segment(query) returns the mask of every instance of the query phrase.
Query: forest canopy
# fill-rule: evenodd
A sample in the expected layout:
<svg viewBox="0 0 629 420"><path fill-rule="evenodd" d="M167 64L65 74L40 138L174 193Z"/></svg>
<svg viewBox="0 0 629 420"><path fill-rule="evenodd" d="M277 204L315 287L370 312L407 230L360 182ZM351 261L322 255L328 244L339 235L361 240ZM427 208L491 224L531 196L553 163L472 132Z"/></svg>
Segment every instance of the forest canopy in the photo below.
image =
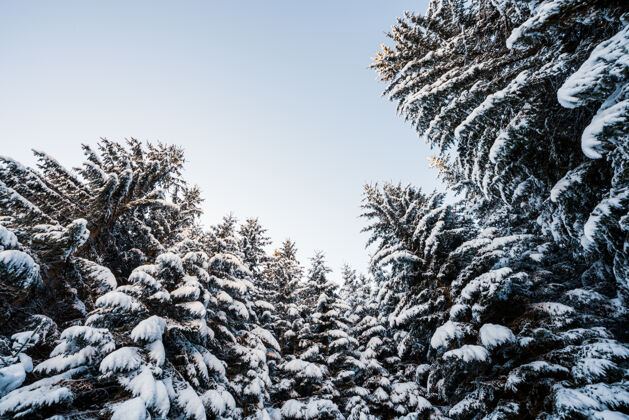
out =
<svg viewBox="0 0 629 420"><path fill-rule="evenodd" d="M179 146L130 140L122 142L101 139L94 148L83 144L84 160L79 168L68 169L43 151L34 151L38 165L29 168L5 155L0 161L0 418L141 420L153 418L219 419L629 419L629 72L629 10L624 2L556 0L458 1L432 0L426 14L405 13L395 24L371 65L385 85L384 94L435 152L432 163L457 200L410 185L382 183L363 186L362 216L371 258L364 274L347 264L342 270L343 285L332 281L324 253L318 251L304 268L295 242L286 240L273 250L269 234L257 218L239 220L230 214L213 226L201 225L202 192L183 177L185 155Z"/></svg>

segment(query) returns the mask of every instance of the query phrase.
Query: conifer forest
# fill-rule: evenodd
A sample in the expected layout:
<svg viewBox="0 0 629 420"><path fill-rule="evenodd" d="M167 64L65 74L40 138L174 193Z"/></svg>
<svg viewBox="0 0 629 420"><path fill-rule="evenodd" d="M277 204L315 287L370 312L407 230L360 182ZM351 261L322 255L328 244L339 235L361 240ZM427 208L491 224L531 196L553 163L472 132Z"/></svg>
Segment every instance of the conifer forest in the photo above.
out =
<svg viewBox="0 0 629 420"><path fill-rule="evenodd" d="M629 420L629 5L626 1L562 0L432 0L426 14L401 13L370 65L385 96L435 154L430 163L454 197L422 190L421 186L381 182L364 186L361 218L368 237L369 266L364 271L349 264L342 269L342 285L332 280L324 252L298 259L299 237L270 251L271 233L255 218L240 220L230 214L211 227L200 223L204 196L182 176L186 159L180 146L149 141L101 139L94 148L83 144L84 161L79 168L66 168L45 151L35 151L38 164L30 168L4 155L0 159L0 418L66 420L227 419L373 419L446 420L568 419Z"/></svg>

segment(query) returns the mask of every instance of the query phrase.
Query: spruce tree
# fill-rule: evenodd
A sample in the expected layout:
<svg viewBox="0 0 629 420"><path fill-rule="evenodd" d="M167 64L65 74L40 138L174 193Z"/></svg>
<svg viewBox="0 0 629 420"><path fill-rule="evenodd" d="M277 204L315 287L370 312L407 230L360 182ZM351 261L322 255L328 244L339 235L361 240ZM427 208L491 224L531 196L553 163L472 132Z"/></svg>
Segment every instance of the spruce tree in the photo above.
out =
<svg viewBox="0 0 629 420"><path fill-rule="evenodd" d="M461 261L451 277L450 309L429 340L426 391L431 401L447 406L449 416L457 419L486 414L490 418L599 418L626 410L627 391L616 370L627 353L622 325L627 322L624 300L626 238L622 216L627 210L624 194L627 154L623 154L624 118L622 90L627 81L625 22L621 3L545 1L534 5L524 2L445 2L434 0L424 16L407 14L392 29L393 47L384 46L373 66L388 84L386 92L438 154L432 162L452 188L465 196L466 204L481 229L477 237L452 250L449 258ZM609 370L593 368L605 365Z"/></svg>

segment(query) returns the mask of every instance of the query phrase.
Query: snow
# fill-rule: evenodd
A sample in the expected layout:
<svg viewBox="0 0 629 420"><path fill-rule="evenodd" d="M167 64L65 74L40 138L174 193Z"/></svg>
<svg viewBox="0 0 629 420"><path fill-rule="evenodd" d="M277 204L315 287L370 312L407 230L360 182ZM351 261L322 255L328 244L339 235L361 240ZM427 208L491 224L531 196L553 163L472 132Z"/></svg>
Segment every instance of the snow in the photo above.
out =
<svg viewBox="0 0 629 420"><path fill-rule="evenodd" d="M582 351L587 357L598 358L602 358L616 360L620 360L629 359L629 347L626 345L613 340L603 340L582 346Z"/></svg>
<svg viewBox="0 0 629 420"><path fill-rule="evenodd" d="M363 387L355 386L356 387L353 387L349 390L349 394L353 395L357 395L363 397L369 395L370 391L367 389Z"/></svg>
<svg viewBox="0 0 629 420"><path fill-rule="evenodd" d="M310 363L306 361L304 361L300 359L295 359L291 361L290 361L284 365L284 370L286 370L290 372L295 373L299 372L305 369Z"/></svg>
<svg viewBox="0 0 629 420"><path fill-rule="evenodd" d="M346 338L349 336L348 335L345 331L338 329L332 329L327 332L328 336L332 338Z"/></svg>
<svg viewBox="0 0 629 420"><path fill-rule="evenodd" d="M465 313L469 307L468 305L460 304L455 304L450 308L449 315L452 320L456 320L457 318Z"/></svg>
<svg viewBox="0 0 629 420"><path fill-rule="evenodd" d="M166 326L166 321L162 318L154 315L144 320L143 320L136 325L131 332L131 338L137 342L151 342L161 340Z"/></svg>
<svg viewBox="0 0 629 420"><path fill-rule="evenodd" d="M224 389L221 389L221 395L224 401L225 401L226 407L229 410L234 410L236 407L236 403L234 398L231 393Z"/></svg>
<svg viewBox="0 0 629 420"><path fill-rule="evenodd" d="M263 342L272 348L279 352L281 351L281 347L273 335L270 331L258 326L256 326L251 332L261 338Z"/></svg>
<svg viewBox="0 0 629 420"><path fill-rule="evenodd" d="M21 363L17 363L0 369L0 396L3 396L22 385L26 377L26 371L24 365Z"/></svg>
<svg viewBox="0 0 629 420"><path fill-rule="evenodd" d="M27 350L35 345L39 343L41 336L33 330L29 330L13 334L11 337L12 342L12 349L17 350L21 349L23 351Z"/></svg>
<svg viewBox="0 0 629 420"><path fill-rule="evenodd" d="M583 228L584 230L581 239L581 244L585 250L590 250L597 242L597 236L600 232L601 227L601 223L606 216L610 215L613 210L623 210L623 201L629 199L629 189L626 189L617 196L609 197L599 202L589 216Z"/></svg>
<svg viewBox="0 0 629 420"><path fill-rule="evenodd" d="M221 376L225 376L225 367L223 363L215 356L208 351L203 353L203 359L208 368L217 373Z"/></svg>
<svg viewBox="0 0 629 420"><path fill-rule="evenodd" d="M466 254L471 250L480 248L488 245L492 242L490 238L480 236L478 237L463 243L451 253L451 257L455 257L462 256Z"/></svg>
<svg viewBox="0 0 629 420"><path fill-rule="evenodd" d="M113 337L107 328L95 328L88 326L82 326L78 325L76 326L69 327L62 332L60 336L62 340L72 341L83 340L91 344L104 344L113 342ZM55 354L54 350L52 354Z"/></svg>
<svg viewBox="0 0 629 420"><path fill-rule="evenodd" d="M551 202L556 202L563 193L570 188L576 183L583 183L583 177L588 167L582 165L570 171L552 187L550 194Z"/></svg>
<svg viewBox="0 0 629 420"><path fill-rule="evenodd" d="M171 297L169 293L165 290L160 290L149 297L150 300L154 300L162 302L167 302L171 300Z"/></svg>
<svg viewBox="0 0 629 420"><path fill-rule="evenodd" d="M234 300L229 307L232 311L239 315L242 319L248 320L249 318L249 312L246 306L243 302L236 300Z"/></svg>
<svg viewBox="0 0 629 420"><path fill-rule="evenodd" d="M243 275L248 276L252 275L251 271L242 262L238 257L229 253L218 253L210 258L209 263L209 267L216 266L221 266L223 265L230 268L234 271Z"/></svg>
<svg viewBox="0 0 629 420"><path fill-rule="evenodd" d="M352 370L343 370L338 373L336 377L337 379L344 380L352 377L356 375L356 374L357 373Z"/></svg>
<svg viewBox="0 0 629 420"><path fill-rule="evenodd" d="M42 379L31 384L15 389L0 399L0 416L7 416L13 413L27 414L32 410L37 408L51 406L72 400L73 395L69 388L57 385L85 371L81 368L77 368L58 375Z"/></svg>
<svg viewBox="0 0 629 420"><path fill-rule="evenodd" d="M233 299L227 292L223 291L219 291L216 296L217 300L220 302L227 304L231 304L233 301Z"/></svg>
<svg viewBox="0 0 629 420"><path fill-rule="evenodd" d="M374 401L379 402L386 401L390 398L388 394L382 387L378 387L373 393L371 396Z"/></svg>
<svg viewBox="0 0 629 420"><path fill-rule="evenodd" d="M586 413L593 409L602 409L607 408L602 405L592 396L574 389L564 388L563 386L557 385L554 390L555 405L557 409L567 413L573 412Z"/></svg>
<svg viewBox="0 0 629 420"><path fill-rule="evenodd" d="M17 356L20 364L23 366L25 373L29 373L33 371L33 362L31 357L24 353L19 353Z"/></svg>
<svg viewBox="0 0 629 420"><path fill-rule="evenodd" d="M601 158L604 152L603 141L608 141L619 142L624 140L614 137L606 138L608 132L621 130L625 130L629 121L629 94L624 94L625 98L615 104L616 96L612 95L611 100L606 101L595 115L590 123L583 131L581 141L582 150L586 156L592 159L597 159ZM624 89L629 91L629 85L625 85Z"/></svg>
<svg viewBox="0 0 629 420"><path fill-rule="evenodd" d="M151 360L153 360L157 366L162 366L166 358L165 349L162 340L157 340L151 342L146 345L146 347L149 352L148 354Z"/></svg>
<svg viewBox="0 0 629 420"><path fill-rule="evenodd" d="M216 390L208 390L201 396L204 406L210 409L214 415L221 416L225 412L226 408L226 403L222 396L221 392Z"/></svg>
<svg viewBox="0 0 629 420"><path fill-rule="evenodd" d="M438 220L432 227L430 230L430 235L425 239L423 255L429 255L435 252L436 248L439 244L438 239L443 230L445 223L443 220ZM429 213L435 212L437 214L442 213L445 207L445 206L433 210Z"/></svg>
<svg viewBox="0 0 629 420"><path fill-rule="evenodd" d="M284 370L292 373L296 373L300 377L312 378L319 379L324 376L324 372L320 366L314 363L309 362L298 359L294 359L284 365Z"/></svg>
<svg viewBox="0 0 629 420"><path fill-rule="evenodd" d="M56 245L54 255L62 261L66 261L75 251L89 239L89 231L87 228L87 221L81 218L73 221L65 227L59 225L41 224L34 226L33 238L43 243L52 243Z"/></svg>
<svg viewBox="0 0 629 420"><path fill-rule="evenodd" d="M319 346L316 344L314 344L304 351L300 356L303 359L307 359L311 358L316 355L319 354L320 350Z"/></svg>
<svg viewBox="0 0 629 420"><path fill-rule="evenodd" d="M460 139L463 133L469 130L470 126L481 122L483 121L478 119L483 117L505 100L508 98L518 94L521 89L526 86L527 77L528 77L530 73L527 69L520 73L504 88L487 96L484 101L469 114L454 130L454 136L458 139Z"/></svg>
<svg viewBox="0 0 629 420"><path fill-rule="evenodd" d="M629 63L629 25L627 25L610 39L599 44L592 52L589 57L576 72L571 75L558 90L557 97L561 105L567 108L573 108L586 104L588 95L593 100L600 100L600 95L591 95L592 91L601 90L606 91L602 85L612 82L625 80Z"/></svg>
<svg viewBox="0 0 629 420"><path fill-rule="evenodd" d="M38 373L49 373L53 372L56 373L91 363L100 354L97 348L88 345L71 354L58 354L44 361L37 366L35 370Z"/></svg>
<svg viewBox="0 0 629 420"><path fill-rule="evenodd" d="M209 374L208 370L201 353L198 348L193 348L188 351L189 365L188 369L195 369L198 375L205 380L209 380ZM200 350L205 351L205 348Z"/></svg>
<svg viewBox="0 0 629 420"><path fill-rule="evenodd" d="M97 307L119 309L128 312L137 312L143 309L143 305L136 299L122 292L118 291L113 291L105 294L97 299L95 303Z"/></svg>
<svg viewBox="0 0 629 420"><path fill-rule="evenodd" d="M18 242L17 238L14 233L5 228L4 226L0 225L0 251L16 248L18 246Z"/></svg>
<svg viewBox="0 0 629 420"><path fill-rule="evenodd" d="M597 420L629 420L629 415L616 411L607 410L604 410L591 413L592 419Z"/></svg>
<svg viewBox="0 0 629 420"><path fill-rule="evenodd" d="M531 305L531 307L537 310L547 313L552 316L557 317L567 316L571 315L575 312L573 307L568 306L560 303L554 302L543 302Z"/></svg>
<svg viewBox="0 0 629 420"><path fill-rule="evenodd" d="M101 373L127 371L131 371L136 369L142 364L142 358L139 353L139 349L135 347L122 347L106 356L101 362L99 369Z"/></svg>
<svg viewBox="0 0 629 420"><path fill-rule="evenodd" d="M612 361L605 359L587 357L579 359L576 364L572 367L571 371L572 377L584 383L590 383L605 379L608 373L618 370L618 365Z"/></svg>
<svg viewBox="0 0 629 420"><path fill-rule="evenodd" d="M156 264L162 267L167 267L173 270L178 273L183 273L183 267L182 262L180 257L171 252L167 252L159 255L156 259Z"/></svg>
<svg viewBox="0 0 629 420"><path fill-rule="evenodd" d="M167 390L163 382L155 379L150 369L146 366L142 368L139 374L130 380L126 387L131 392L133 396L140 397L147 408L151 408L161 415L165 417L168 413L170 409L170 403Z"/></svg>
<svg viewBox="0 0 629 420"><path fill-rule="evenodd" d="M281 410L281 414L285 417L289 418L294 419L302 418L302 412L304 409L304 404L298 401L293 399L288 399L282 406Z"/></svg>
<svg viewBox="0 0 629 420"><path fill-rule="evenodd" d="M115 277L109 269L103 266L86 259L76 257L77 265L83 269L92 285L99 294L105 293L111 291L117 287L117 282Z"/></svg>
<svg viewBox="0 0 629 420"><path fill-rule="evenodd" d="M187 419L204 420L206 419L206 415L205 410L203 403L201 399L197 394L190 386L187 386L178 392L178 405L180 405Z"/></svg>
<svg viewBox="0 0 629 420"><path fill-rule="evenodd" d="M253 396L258 398L262 396L262 390L264 386L264 384L259 378L254 378L244 389L243 391L243 395Z"/></svg>
<svg viewBox="0 0 629 420"><path fill-rule="evenodd" d="M458 339L463 336L463 331L460 323L455 322L451 321L447 321L445 324L437 328L432 336L430 341L431 347L436 349L449 346L452 341Z"/></svg>
<svg viewBox="0 0 629 420"><path fill-rule="evenodd" d="M10 282L12 285L26 289L33 288L41 284L41 278L39 272L39 265L27 254L21 251L15 250L4 250L0 252L0 274L5 282Z"/></svg>
<svg viewBox="0 0 629 420"><path fill-rule="evenodd" d="M177 304L176 306L183 309L192 316L200 317L205 317L206 313L205 307L202 302L197 301L192 302L188 302Z"/></svg>
<svg viewBox="0 0 629 420"><path fill-rule="evenodd" d="M375 336L371 338L370 339L366 345L366 348L369 349L376 349L380 347L383 343L382 339L380 337L376 336Z"/></svg>
<svg viewBox="0 0 629 420"><path fill-rule="evenodd" d="M133 270L128 279L128 282L132 284L140 284L148 287L154 290L159 290L161 287L161 285L155 278L145 271L144 272L145 267L141 266Z"/></svg>
<svg viewBox="0 0 629 420"><path fill-rule="evenodd" d="M463 288L460 294L461 298L468 300L471 300L477 293L484 292L489 295L493 294L504 280L507 277L512 273L512 269L508 267L503 267L482 274L471 281Z"/></svg>
<svg viewBox="0 0 629 420"><path fill-rule="evenodd" d="M192 277L187 280L187 282L184 278L184 284L171 292L169 293L173 299L180 300L186 299L187 300L197 300L200 295L200 291L199 284L196 278Z"/></svg>
<svg viewBox="0 0 629 420"><path fill-rule="evenodd" d="M525 35L533 35L538 28L542 27L545 23L562 12L564 5L571 3L567 0L552 0L539 3L533 11L532 16L519 26L513 29L511 34L506 41L506 45L508 49L516 49L521 48L522 40Z"/></svg>
<svg viewBox="0 0 629 420"><path fill-rule="evenodd" d="M432 406L428 400L427 400L419 394L420 390L417 384L413 382L399 382L392 385L390 398L391 402L395 404L406 403L408 408L420 412L430 409Z"/></svg>
<svg viewBox="0 0 629 420"><path fill-rule="evenodd" d="M141 398L137 397L126 401L115 406L110 420L150 420L151 416L147 411L144 402Z"/></svg>
<svg viewBox="0 0 629 420"><path fill-rule="evenodd" d="M552 364L545 361L540 360L532 362L520 366L510 372L505 383L505 388L513 391L517 391L520 384L527 382L528 377L535 379L540 374L546 376L550 376L558 374L563 375L567 374L569 370L562 366L557 364Z"/></svg>
<svg viewBox="0 0 629 420"><path fill-rule="evenodd" d="M453 406L448 412L448 416L454 418L460 419L467 418L473 415L473 413L481 411L484 407L485 403L482 400L477 393L471 393L466 395L463 399ZM487 420L485 417L483 420Z"/></svg>
<svg viewBox="0 0 629 420"><path fill-rule="evenodd" d="M339 407L330 400L326 399L311 399L307 404L305 408L305 414L307 419L317 418L319 417L328 418L332 418L331 414L337 412Z"/></svg>
<svg viewBox="0 0 629 420"><path fill-rule="evenodd" d="M487 348L492 349L499 346L509 342L513 342L516 340L515 336L512 331L508 328L504 326L495 324L488 324L483 325L480 329L479 334L482 345Z"/></svg>
<svg viewBox="0 0 629 420"><path fill-rule="evenodd" d="M401 326L406 324L410 322L414 319L419 315L429 310L429 304L423 304L419 305L416 305L409 308L406 308L399 313L392 321L392 326Z"/></svg>
<svg viewBox="0 0 629 420"><path fill-rule="evenodd" d="M384 267L389 264L396 263L406 262L411 263L419 262L420 258L413 254L407 251L403 250L401 251L396 251L386 255L386 256L379 260L377 263ZM375 260L375 256L372 259L373 262Z"/></svg>
<svg viewBox="0 0 629 420"><path fill-rule="evenodd" d="M522 234L517 234L515 235L511 235L494 238L492 239L490 244L483 246L479 251L480 253L489 252L489 251L501 249L505 247L510 244L520 241L534 238L534 235Z"/></svg>
<svg viewBox="0 0 629 420"><path fill-rule="evenodd" d="M7 201L13 204L21 210L27 213L31 214L36 215L38 219L42 219L46 221L53 222L51 218L44 213L36 206L19 194L13 189L8 187L5 183L0 180L0 193L5 197ZM11 159L4 157L0 156L0 160L6 161ZM41 183L44 189L49 190L46 186Z"/></svg>
<svg viewBox="0 0 629 420"><path fill-rule="evenodd" d="M126 387L134 396L139 396L144 401L145 405L150 406L155 399L156 391L155 379L150 369L145 365L136 376L129 381Z"/></svg>
<svg viewBox="0 0 629 420"><path fill-rule="evenodd" d="M335 340L329 344L330 349L333 350L344 347L349 346L349 345L351 341L349 338L343 338Z"/></svg>
<svg viewBox="0 0 629 420"><path fill-rule="evenodd" d="M489 357L489 352L485 347L477 345L463 345L462 347L452 350L445 352L442 358L446 360L451 359L457 359L461 360L465 362L478 361L486 361Z"/></svg>
<svg viewBox="0 0 629 420"><path fill-rule="evenodd" d="M262 300L257 300L254 302L255 306L256 306L260 308L270 310L274 310L275 308L272 304L266 301Z"/></svg>

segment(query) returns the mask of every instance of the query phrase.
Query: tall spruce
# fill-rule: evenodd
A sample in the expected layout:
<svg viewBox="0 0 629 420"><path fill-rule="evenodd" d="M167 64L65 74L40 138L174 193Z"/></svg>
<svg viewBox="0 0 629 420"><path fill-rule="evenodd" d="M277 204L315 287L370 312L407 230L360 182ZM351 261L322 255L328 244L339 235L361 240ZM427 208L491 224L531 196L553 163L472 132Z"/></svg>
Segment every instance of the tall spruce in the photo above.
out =
<svg viewBox="0 0 629 420"><path fill-rule="evenodd" d="M492 418L600 418L627 410L627 386L622 380L626 355L626 222L626 124L627 112L623 94L627 81L626 7L619 2L543 1L533 5L527 2L434 1L424 16L408 14L397 22L390 34L394 46L383 46L373 65L387 85L386 94L398 104L398 109L438 153L432 163L452 188L462 194L480 230L477 237L450 251L452 257L468 261L458 267L450 288L451 307L446 321L435 330L428 344L425 339L411 344L429 347L426 394L431 400L448 408L448 415L457 419L486 414Z"/></svg>

